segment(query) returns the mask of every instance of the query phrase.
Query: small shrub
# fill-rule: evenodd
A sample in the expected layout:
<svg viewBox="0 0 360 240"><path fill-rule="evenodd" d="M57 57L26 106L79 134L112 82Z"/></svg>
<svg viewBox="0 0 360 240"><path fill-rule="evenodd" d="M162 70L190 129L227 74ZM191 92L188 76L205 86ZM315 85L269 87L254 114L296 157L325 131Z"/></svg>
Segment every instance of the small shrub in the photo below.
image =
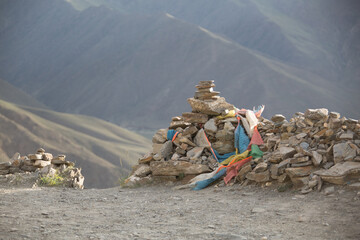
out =
<svg viewBox="0 0 360 240"><path fill-rule="evenodd" d="M64 178L58 174L58 172L52 176L45 176L40 178L40 184L46 186L58 186L64 184Z"/></svg>

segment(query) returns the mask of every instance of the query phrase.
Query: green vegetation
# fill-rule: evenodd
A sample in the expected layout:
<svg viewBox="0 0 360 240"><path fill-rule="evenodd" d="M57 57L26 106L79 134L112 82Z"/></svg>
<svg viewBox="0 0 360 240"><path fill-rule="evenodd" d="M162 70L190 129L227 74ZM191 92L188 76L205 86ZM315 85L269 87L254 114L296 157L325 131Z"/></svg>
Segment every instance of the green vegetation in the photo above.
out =
<svg viewBox="0 0 360 240"><path fill-rule="evenodd" d="M40 185L44 186L48 186L52 187L53 186L57 186L64 185L65 183L65 179L63 175L59 173L58 169L54 175L50 175L44 176L40 178Z"/></svg>

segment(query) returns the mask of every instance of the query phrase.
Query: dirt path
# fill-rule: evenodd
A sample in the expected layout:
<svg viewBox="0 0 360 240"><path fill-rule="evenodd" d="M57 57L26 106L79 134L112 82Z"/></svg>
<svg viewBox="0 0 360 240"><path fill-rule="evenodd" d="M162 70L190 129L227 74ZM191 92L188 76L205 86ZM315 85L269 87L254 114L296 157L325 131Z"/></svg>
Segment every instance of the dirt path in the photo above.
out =
<svg viewBox="0 0 360 240"><path fill-rule="evenodd" d="M189 190L174 190L169 187L156 187L129 189L114 188L110 189L93 189L79 190L52 188L0 188L0 239L360 239L360 203L358 190L350 190L337 187L334 194L327 196L321 193L313 192L306 195L299 195L291 191L280 193L270 187L264 189L254 186L248 186L242 189L238 186L217 188L212 187L197 192Z"/></svg>

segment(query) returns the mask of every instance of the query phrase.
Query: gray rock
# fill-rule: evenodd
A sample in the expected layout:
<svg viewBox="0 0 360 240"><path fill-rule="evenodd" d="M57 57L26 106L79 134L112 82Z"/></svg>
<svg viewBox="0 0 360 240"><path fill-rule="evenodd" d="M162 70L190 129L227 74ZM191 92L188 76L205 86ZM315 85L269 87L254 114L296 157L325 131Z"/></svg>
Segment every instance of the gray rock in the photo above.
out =
<svg viewBox="0 0 360 240"><path fill-rule="evenodd" d="M191 125L191 123L183 121L172 121L170 124L169 129L183 128L184 130L187 127Z"/></svg>
<svg viewBox="0 0 360 240"><path fill-rule="evenodd" d="M36 160L34 164L35 168L36 167L42 168L51 164L51 163L50 161Z"/></svg>
<svg viewBox="0 0 360 240"><path fill-rule="evenodd" d="M218 131L215 136L217 140L222 141L232 141L234 138L234 133L233 131L229 131L225 129Z"/></svg>
<svg viewBox="0 0 360 240"><path fill-rule="evenodd" d="M194 139L194 142L197 146L202 147L209 147L209 144L206 138L205 133L203 129L200 129L196 135Z"/></svg>
<svg viewBox="0 0 360 240"><path fill-rule="evenodd" d="M161 157L162 158L166 159L170 159L171 156L173 151L173 144L171 140L170 140L166 142L165 142L161 148L159 152L159 153Z"/></svg>
<svg viewBox="0 0 360 240"><path fill-rule="evenodd" d="M178 147L175 149L176 153L177 153L181 155L185 155L186 153L186 151L180 147Z"/></svg>
<svg viewBox="0 0 360 240"><path fill-rule="evenodd" d="M251 212L252 213L262 213L266 212L266 210L262 208L256 207L252 209Z"/></svg>
<svg viewBox="0 0 360 240"><path fill-rule="evenodd" d="M341 127L342 125L342 121L339 119L331 118L333 119L330 119L329 123L329 127L332 129L337 129Z"/></svg>
<svg viewBox="0 0 360 240"><path fill-rule="evenodd" d="M150 167L153 175L156 176L178 176L181 174L190 175L194 175L203 173L211 171L209 167L205 165L199 164L194 164L184 161L169 161L165 162L161 161L150 162Z"/></svg>
<svg viewBox="0 0 360 240"><path fill-rule="evenodd" d="M139 177L144 177L150 174L151 173L151 169L149 165L145 164L140 164L134 172L133 175Z"/></svg>
<svg viewBox="0 0 360 240"><path fill-rule="evenodd" d="M344 133L340 135L340 140L353 140L354 138L354 133L352 132L346 132L348 133Z"/></svg>
<svg viewBox="0 0 360 240"><path fill-rule="evenodd" d="M319 166L321 164L322 160L322 155L320 154L316 151L312 151L311 154L312 152L312 161L314 165L315 166Z"/></svg>
<svg viewBox="0 0 360 240"><path fill-rule="evenodd" d="M305 138L307 135L306 133L300 133L296 135L296 138L300 140L301 139Z"/></svg>
<svg viewBox="0 0 360 240"><path fill-rule="evenodd" d="M268 166L267 163L263 162L260 163L255 167L253 171L256 173L258 173L266 171Z"/></svg>
<svg viewBox="0 0 360 240"><path fill-rule="evenodd" d="M201 155L203 153L204 147L194 147L194 148L187 152L186 156L191 159L198 159Z"/></svg>
<svg viewBox="0 0 360 240"><path fill-rule="evenodd" d="M30 160L42 160L42 154L29 154L28 156Z"/></svg>
<svg viewBox="0 0 360 240"><path fill-rule="evenodd" d="M225 154L230 152L234 152L235 151L234 142L232 141L218 141L214 143L213 142L212 147L220 154Z"/></svg>
<svg viewBox="0 0 360 240"><path fill-rule="evenodd" d="M352 148L348 143L337 143L339 144L335 144L333 148L333 152L334 160L335 164L340 162L345 161L352 160L356 155L356 149Z"/></svg>
<svg viewBox="0 0 360 240"><path fill-rule="evenodd" d="M0 175L4 175L9 174L9 169L2 169L4 170L0 170Z"/></svg>
<svg viewBox="0 0 360 240"><path fill-rule="evenodd" d="M197 132L199 130L194 126L188 126L190 127L186 127L183 132L183 134L182 132L183 136L188 136L188 135L190 136Z"/></svg>
<svg viewBox="0 0 360 240"><path fill-rule="evenodd" d="M183 113L182 116L184 120L185 121L191 123L206 123L208 119L208 115L206 114L201 113L185 112L187 113Z"/></svg>
<svg viewBox="0 0 360 240"><path fill-rule="evenodd" d="M161 146L162 148L163 144L159 144L153 143L152 146L152 152L154 155L160 152Z"/></svg>
<svg viewBox="0 0 360 240"><path fill-rule="evenodd" d="M340 113L336 112L330 112L329 114L330 118L332 118L336 119L340 118Z"/></svg>
<svg viewBox="0 0 360 240"><path fill-rule="evenodd" d="M313 166L306 166L304 167L294 167L285 169L285 171L290 177L291 178L298 177L302 177L310 175L315 170Z"/></svg>
<svg viewBox="0 0 360 240"><path fill-rule="evenodd" d="M174 153L171 158L172 161L178 161L179 160L181 156L177 153Z"/></svg>
<svg viewBox="0 0 360 240"><path fill-rule="evenodd" d="M271 117L271 121L273 121L275 123L279 123L284 121L285 120L286 120L285 116L284 116L280 114L275 114L275 115Z"/></svg>
<svg viewBox="0 0 360 240"><path fill-rule="evenodd" d="M305 117L311 120L321 120L327 117L328 115L328 109L324 108L319 108L321 109L309 109L304 113Z"/></svg>
<svg viewBox="0 0 360 240"><path fill-rule="evenodd" d="M207 133L211 134L215 134L216 133L218 129L215 123L215 119L213 118L209 120L209 122L208 120L204 126L204 128L206 132Z"/></svg>
<svg viewBox="0 0 360 240"><path fill-rule="evenodd" d="M162 144L166 142L167 140L167 135L168 129L159 129L154 135L152 139L152 142L158 144Z"/></svg>
<svg viewBox="0 0 360 240"><path fill-rule="evenodd" d="M353 162L347 161L349 162L343 162L335 164L334 166L329 169L322 169L315 172L313 173L320 176L322 180L330 183L337 184L345 184L347 180L354 179L359 179L360 175L360 163L358 162Z"/></svg>
<svg viewBox="0 0 360 240"><path fill-rule="evenodd" d="M43 153L42 155L42 159L45 161L51 161L53 159L53 155L50 153Z"/></svg>
<svg viewBox="0 0 360 240"><path fill-rule="evenodd" d="M271 171L267 170L266 171L258 173L256 173L253 171L246 174L246 178L253 181L260 182L266 182L270 180L270 172Z"/></svg>
<svg viewBox="0 0 360 240"><path fill-rule="evenodd" d="M11 162L2 162L4 163L0 163L0 170L8 170L10 168L11 164Z"/></svg>
<svg viewBox="0 0 360 240"><path fill-rule="evenodd" d="M323 190L323 192L326 196L327 195L333 194L335 191L335 187L333 186L331 186L326 188Z"/></svg>
<svg viewBox="0 0 360 240"><path fill-rule="evenodd" d="M294 148L290 147L281 147L279 148L280 154L283 160L285 160L285 159L293 157L297 152Z"/></svg>

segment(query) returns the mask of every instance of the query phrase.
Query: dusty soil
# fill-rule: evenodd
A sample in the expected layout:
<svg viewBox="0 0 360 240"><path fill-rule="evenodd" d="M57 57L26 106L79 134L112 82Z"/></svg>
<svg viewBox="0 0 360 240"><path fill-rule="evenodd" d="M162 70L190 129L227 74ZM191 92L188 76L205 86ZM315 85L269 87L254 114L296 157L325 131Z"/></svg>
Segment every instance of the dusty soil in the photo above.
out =
<svg viewBox="0 0 360 240"><path fill-rule="evenodd" d="M175 190L170 187L146 187L130 189L115 188L107 189L89 189L81 190L54 188L11 188L0 185L0 239L360 239L360 195L359 190L353 190L342 187L336 187L334 193L329 195L320 192L312 192L306 195L301 195L294 191L278 192L275 187L262 188L257 186L248 186L243 188L235 185L231 187L210 187L201 191L181 190Z"/></svg>

